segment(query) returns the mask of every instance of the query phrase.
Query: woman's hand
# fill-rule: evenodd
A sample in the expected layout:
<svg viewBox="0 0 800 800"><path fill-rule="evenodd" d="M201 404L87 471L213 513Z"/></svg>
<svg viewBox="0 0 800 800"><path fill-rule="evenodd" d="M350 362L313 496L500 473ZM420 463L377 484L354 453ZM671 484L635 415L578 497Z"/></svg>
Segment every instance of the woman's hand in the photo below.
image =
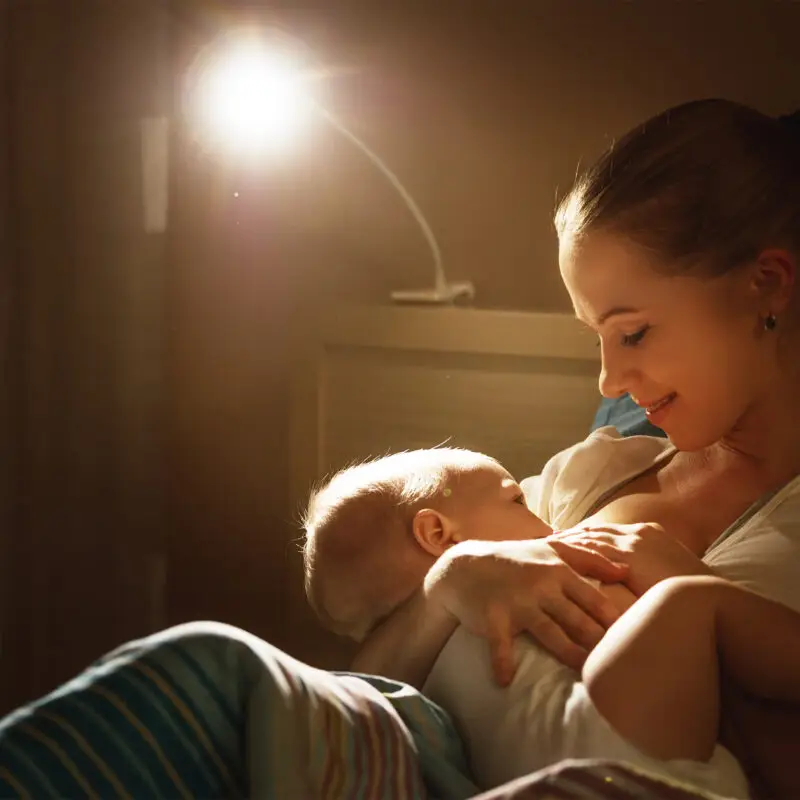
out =
<svg viewBox="0 0 800 800"><path fill-rule="evenodd" d="M713 574L704 562L675 538L667 534L660 525L653 523L634 524L607 524L578 528L554 534L545 540L566 564L580 563L587 553L602 555L611 561L628 565L629 571L623 582L635 595L640 596L650 588L666 578L691 575Z"/></svg>
<svg viewBox="0 0 800 800"><path fill-rule="evenodd" d="M607 582L623 582L628 568L588 549L571 552L569 566L556 554L546 539L530 541L468 541L460 543L445 553L429 572L425 582L426 595L452 615L471 632L489 640L494 675L502 686L511 682L516 669L513 657L513 638L525 631L563 663L577 669L619 614L611 602L594 587L582 579L581 575Z"/></svg>

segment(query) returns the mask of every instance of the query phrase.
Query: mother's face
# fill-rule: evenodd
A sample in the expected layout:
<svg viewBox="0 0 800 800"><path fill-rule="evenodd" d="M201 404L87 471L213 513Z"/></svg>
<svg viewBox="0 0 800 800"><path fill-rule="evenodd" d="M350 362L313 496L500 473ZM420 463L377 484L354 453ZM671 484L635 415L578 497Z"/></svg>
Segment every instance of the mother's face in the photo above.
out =
<svg viewBox="0 0 800 800"><path fill-rule="evenodd" d="M768 385L773 385L776 366L774 336L764 331L759 306L765 301L755 288L747 268L716 278L670 276L656 271L647 253L626 239L598 231L584 236L579 243L563 241L560 248L560 269L577 317L598 334L602 355L600 390L605 397L616 397L628 392L639 405L648 408L648 416L682 450L695 450L714 443L734 430Z"/></svg>

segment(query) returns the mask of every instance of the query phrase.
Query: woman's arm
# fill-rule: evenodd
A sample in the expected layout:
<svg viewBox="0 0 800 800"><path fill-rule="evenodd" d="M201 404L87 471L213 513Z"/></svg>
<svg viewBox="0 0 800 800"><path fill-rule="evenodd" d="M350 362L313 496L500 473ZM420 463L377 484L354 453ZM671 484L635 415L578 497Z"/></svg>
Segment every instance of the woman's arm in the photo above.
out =
<svg viewBox="0 0 800 800"><path fill-rule="evenodd" d="M421 689L441 650L458 624L458 620L441 606L430 599L425 591L421 589L393 613L369 635L354 659L351 669L361 673L378 675L404 682Z"/></svg>

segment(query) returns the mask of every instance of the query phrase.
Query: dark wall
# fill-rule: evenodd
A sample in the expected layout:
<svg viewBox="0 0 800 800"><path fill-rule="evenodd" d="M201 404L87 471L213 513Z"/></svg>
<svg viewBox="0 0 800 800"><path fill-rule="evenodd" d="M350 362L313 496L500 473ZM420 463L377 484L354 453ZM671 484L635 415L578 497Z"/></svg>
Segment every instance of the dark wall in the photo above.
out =
<svg viewBox="0 0 800 800"><path fill-rule="evenodd" d="M303 10L271 12L285 28L301 37L336 75L320 88L324 103L394 166L427 214L439 238L450 276L474 280L481 305L504 308L566 309L568 303L555 267L556 245L551 222L557 194L569 187L579 162L587 163L631 125L673 104L700 97L725 96L775 112L800 105L800 55L795 38L800 25L800 4L768 0L684 2L645 2L574 0L441 0L437 2L371 3L341 2L288 4ZM334 294L384 300L392 288L425 285L430 279L429 258L417 229L382 179L351 146L322 124L311 126L304 138L266 172L270 199L280 215L281 229L294 231L294 250L282 250L282 269Z"/></svg>
<svg viewBox="0 0 800 800"><path fill-rule="evenodd" d="M8 403L12 430L2 459L13 466L13 496L3 533L7 543L4 589L7 613L3 632L4 704L44 691L119 641L160 626L165 616L158 580L163 570L163 523L164 467L162 351L163 343L163 243L144 236L141 224L138 119L147 113L160 112L156 77L148 65L165 62L158 49L165 22L152 3L109 3L86 0L4 4L3 59L8 70L5 101L9 202L4 217L10 238L3 274L11 309L10 354L2 398Z"/></svg>
<svg viewBox="0 0 800 800"><path fill-rule="evenodd" d="M11 340L12 332L16 327L10 318L14 307L12 301L13 294L11 261L13 257L10 234L10 171L11 167L9 126L10 120L9 95L10 84L9 23L10 10L7 3L0 7L0 442L5 442L5 457L0 458L0 686L7 683L2 637L7 609L9 538L14 527L15 482L15 469L12 460L18 451L13 442L15 428L12 395L12 353L16 349Z"/></svg>

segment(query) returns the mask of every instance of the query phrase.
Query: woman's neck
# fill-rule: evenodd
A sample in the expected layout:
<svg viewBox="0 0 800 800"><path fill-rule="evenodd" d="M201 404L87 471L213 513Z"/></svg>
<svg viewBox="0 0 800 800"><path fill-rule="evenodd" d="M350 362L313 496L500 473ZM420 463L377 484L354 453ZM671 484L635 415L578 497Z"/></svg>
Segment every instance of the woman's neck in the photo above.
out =
<svg viewBox="0 0 800 800"><path fill-rule="evenodd" d="M777 386L749 409L734 429L717 443L707 449L707 457L712 461L730 469L752 470L771 485L781 485L800 473L800 385Z"/></svg>

